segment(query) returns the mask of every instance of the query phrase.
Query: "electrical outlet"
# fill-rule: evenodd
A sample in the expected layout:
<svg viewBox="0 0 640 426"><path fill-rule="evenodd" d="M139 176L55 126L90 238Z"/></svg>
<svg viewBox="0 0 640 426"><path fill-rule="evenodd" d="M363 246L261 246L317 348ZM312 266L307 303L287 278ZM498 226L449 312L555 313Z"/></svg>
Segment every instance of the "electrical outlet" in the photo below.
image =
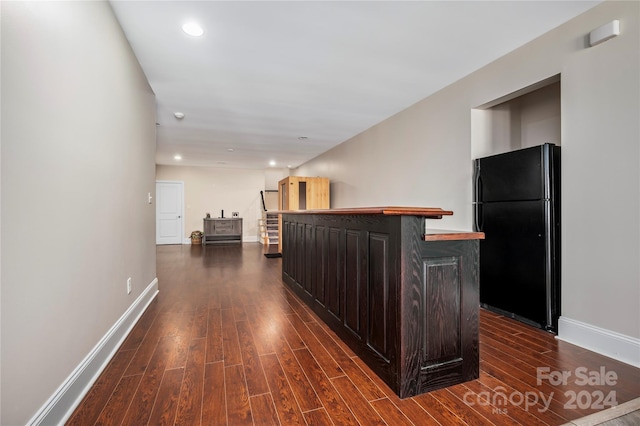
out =
<svg viewBox="0 0 640 426"><path fill-rule="evenodd" d="M127 294L130 294L132 290L131 278L130 276L127 280Z"/></svg>

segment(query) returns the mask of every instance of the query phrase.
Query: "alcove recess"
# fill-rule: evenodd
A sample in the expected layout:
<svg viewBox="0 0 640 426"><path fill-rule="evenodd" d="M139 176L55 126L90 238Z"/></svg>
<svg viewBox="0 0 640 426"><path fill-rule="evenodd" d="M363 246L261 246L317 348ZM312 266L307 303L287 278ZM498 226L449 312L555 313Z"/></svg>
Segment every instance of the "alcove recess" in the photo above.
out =
<svg viewBox="0 0 640 426"><path fill-rule="evenodd" d="M473 159L539 145L546 143L561 145L561 83L559 74L479 106L471 110L471 143Z"/></svg>

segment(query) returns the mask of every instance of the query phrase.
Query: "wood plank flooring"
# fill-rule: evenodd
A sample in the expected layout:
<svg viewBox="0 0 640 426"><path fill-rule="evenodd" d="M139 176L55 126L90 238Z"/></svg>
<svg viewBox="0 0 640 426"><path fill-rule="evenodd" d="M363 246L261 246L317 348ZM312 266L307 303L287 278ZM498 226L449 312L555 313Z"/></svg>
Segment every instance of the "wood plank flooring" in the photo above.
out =
<svg viewBox="0 0 640 426"><path fill-rule="evenodd" d="M552 335L482 309L480 319L480 379L403 400L399 399L379 378L284 286L281 280L281 259L264 258L263 246L256 243L211 246L157 246L157 269L160 292L92 388L70 418L66 425L333 425L559 425L640 396L640 370L556 339Z"/></svg>

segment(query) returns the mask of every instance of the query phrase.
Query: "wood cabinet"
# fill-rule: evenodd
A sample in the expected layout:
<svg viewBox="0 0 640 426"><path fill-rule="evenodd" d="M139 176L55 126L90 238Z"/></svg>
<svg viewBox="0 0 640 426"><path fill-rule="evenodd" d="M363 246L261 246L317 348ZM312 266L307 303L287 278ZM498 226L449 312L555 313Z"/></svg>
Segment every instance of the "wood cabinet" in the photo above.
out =
<svg viewBox="0 0 640 426"><path fill-rule="evenodd" d="M202 241L202 245L214 243L235 242L242 242L242 218L204 218L203 223L204 235Z"/></svg>
<svg viewBox="0 0 640 426"><path fill-rule="evenodd" d="M474 379L479 376L479 296L478 269L479 235L428 240L424 235L425 217L397 214L341 214L335 213L283 214L283 244L282 277L284 282L377 374L402 398Z"/></svg>

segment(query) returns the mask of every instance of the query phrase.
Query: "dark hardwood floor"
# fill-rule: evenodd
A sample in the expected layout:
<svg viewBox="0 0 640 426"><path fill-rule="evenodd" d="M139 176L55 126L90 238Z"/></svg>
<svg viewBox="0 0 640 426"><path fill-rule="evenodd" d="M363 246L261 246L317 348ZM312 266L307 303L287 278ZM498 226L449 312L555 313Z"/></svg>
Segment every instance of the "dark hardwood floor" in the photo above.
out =
<svg viewBox="0 0 640 426"><path fill-rule="evenodd" d="M281 259L263 257L263 246L256 243L211 246L157 246L157 271L160 293L66 424L71 425L287 425L377 425L558 425L640 396L640 370L556 339L552 335L481 309L480 324L480 379L401 400L284 286L281 280Z"/></svg>

